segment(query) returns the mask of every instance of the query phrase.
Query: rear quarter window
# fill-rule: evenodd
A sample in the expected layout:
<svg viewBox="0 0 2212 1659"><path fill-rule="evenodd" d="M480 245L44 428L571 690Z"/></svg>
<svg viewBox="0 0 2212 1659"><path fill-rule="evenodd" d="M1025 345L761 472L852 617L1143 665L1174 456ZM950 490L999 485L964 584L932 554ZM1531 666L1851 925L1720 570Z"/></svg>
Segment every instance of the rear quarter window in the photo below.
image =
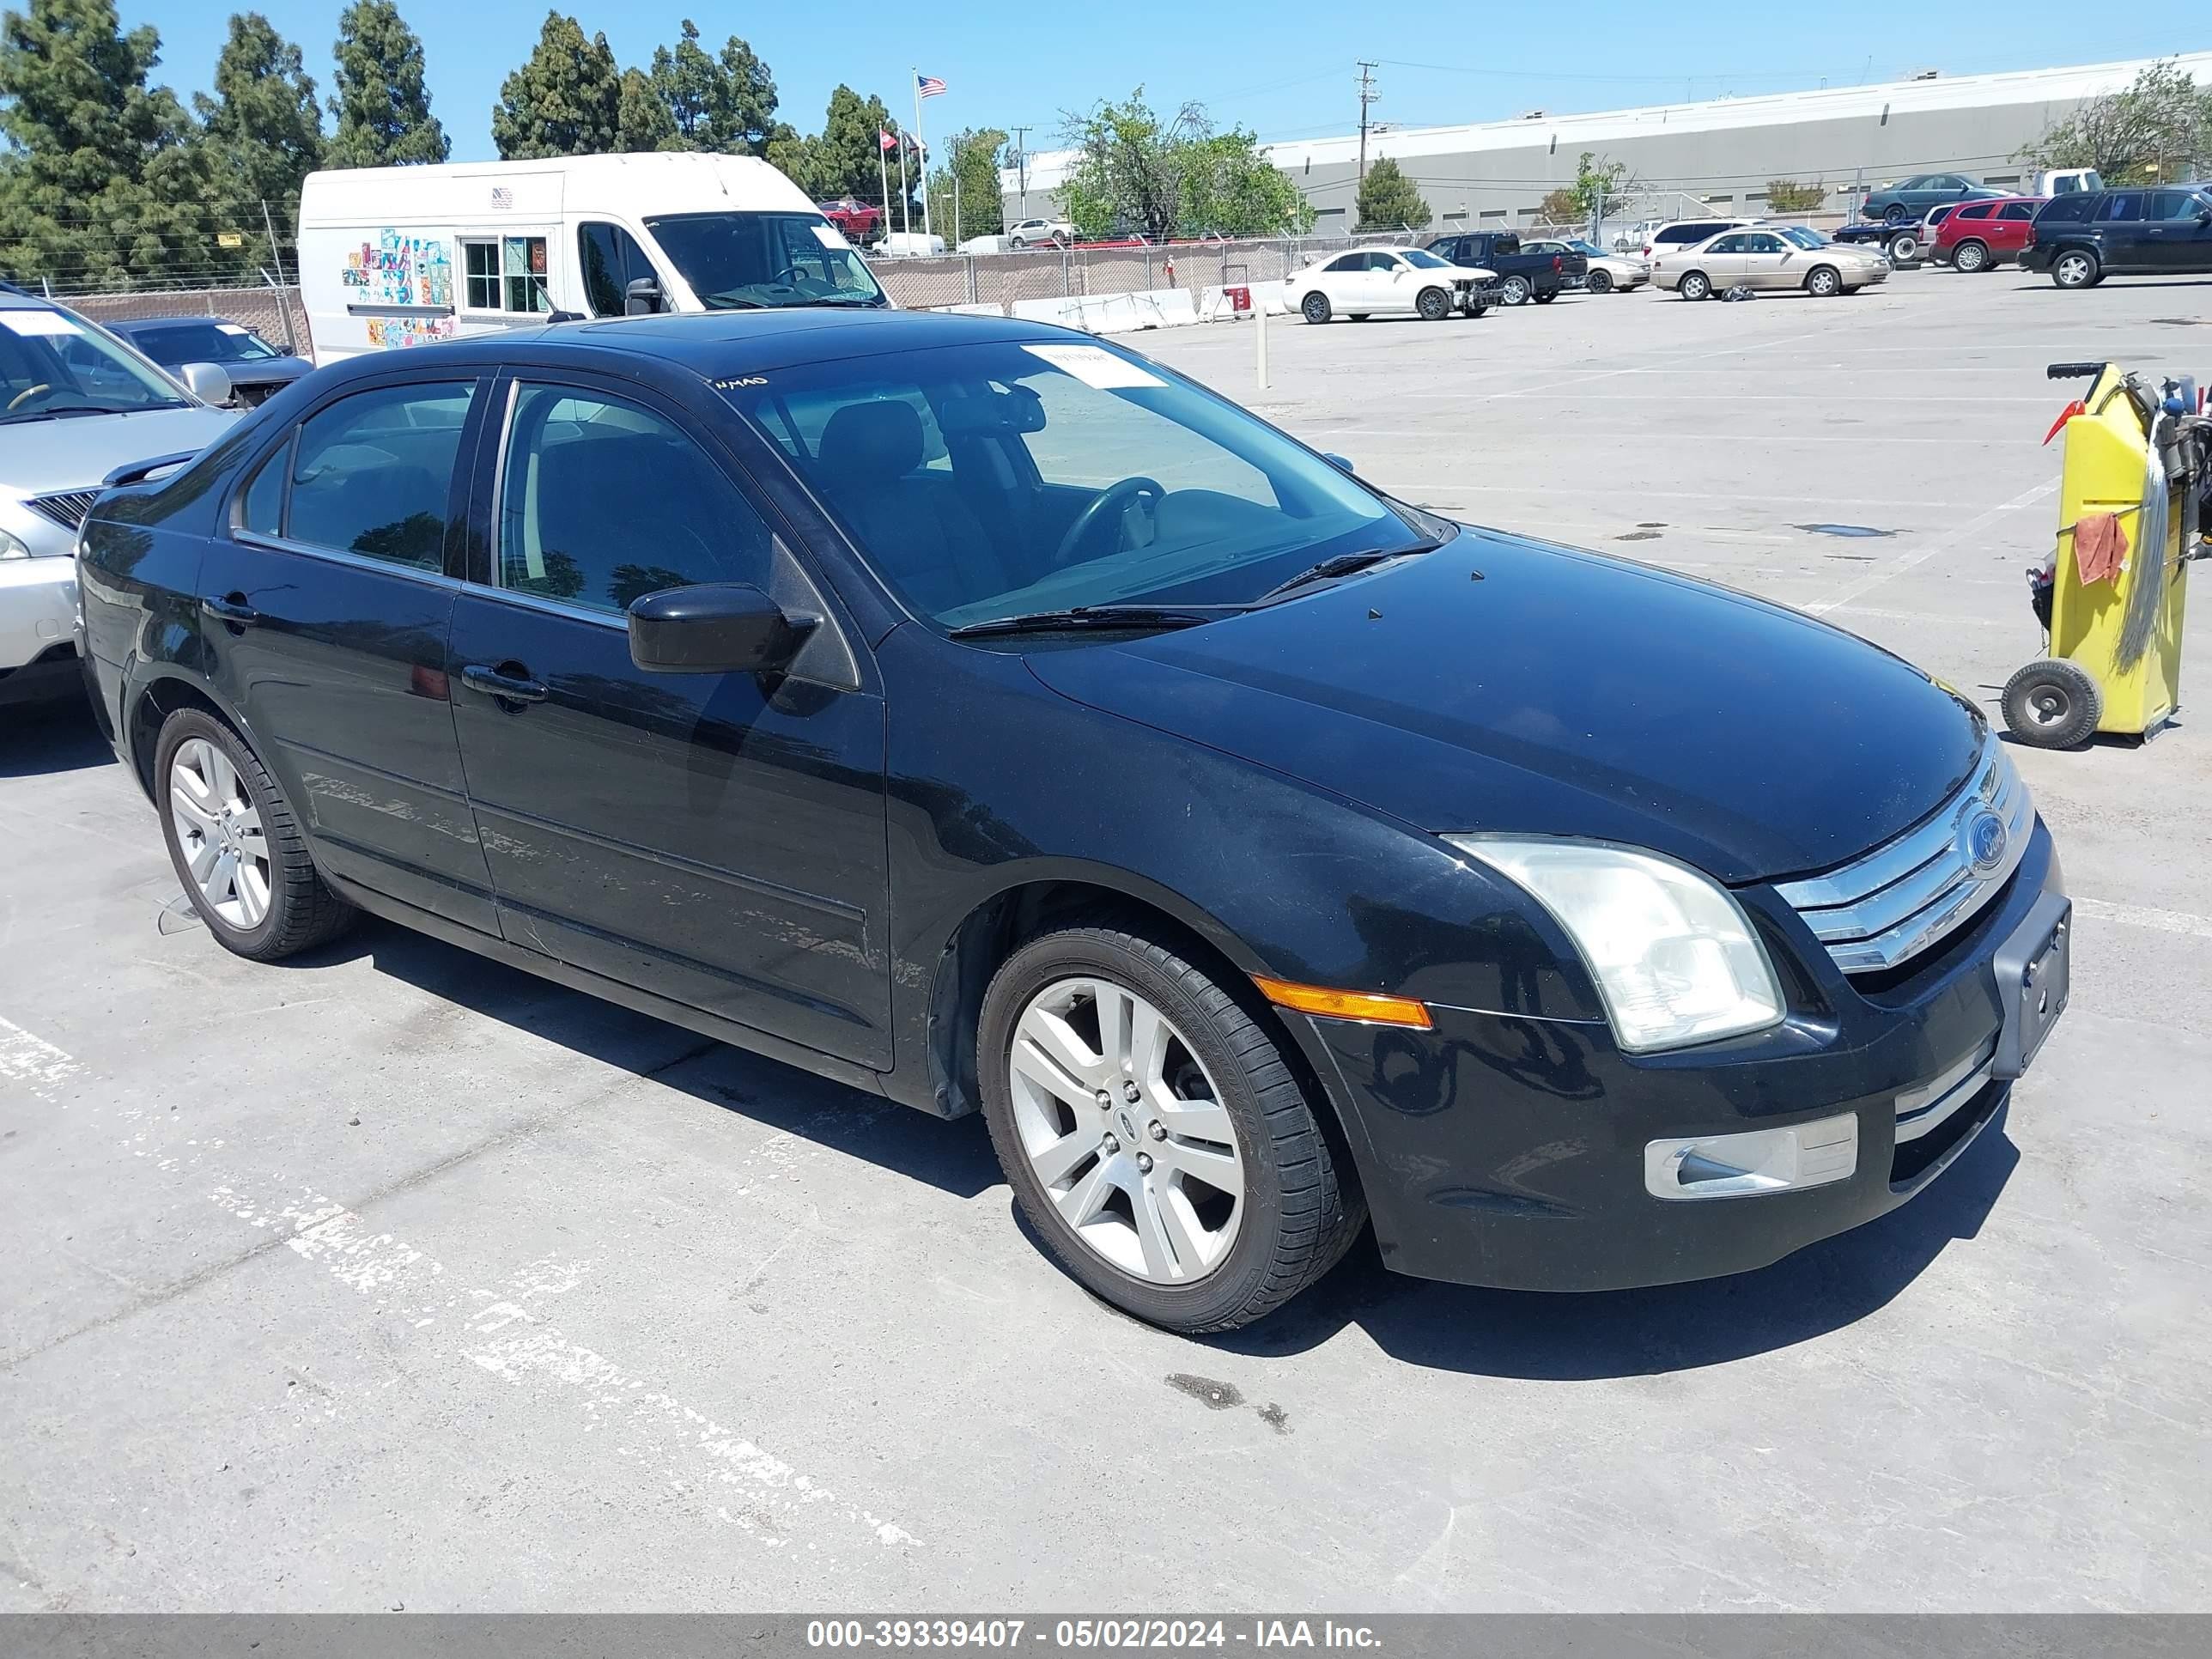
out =
<svg viewBox="0 0 2212 1659"><path fill-rule="evenodd" d="M2037 214L2035 222L2038 225L2087 222L2100 198L2087 193L2057 198L2049 203Z"/></svg>

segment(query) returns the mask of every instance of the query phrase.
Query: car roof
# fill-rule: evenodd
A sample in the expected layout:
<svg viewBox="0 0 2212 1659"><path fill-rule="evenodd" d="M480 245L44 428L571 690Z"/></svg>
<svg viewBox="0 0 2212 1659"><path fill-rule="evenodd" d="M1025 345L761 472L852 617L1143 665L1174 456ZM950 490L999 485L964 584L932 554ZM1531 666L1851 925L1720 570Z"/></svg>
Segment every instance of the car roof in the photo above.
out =
<svg viewBox="0 0 2212 1659"><path fill-rule="evenodd" d="M112 319L102 325L112 331L128 333L137 329L186 324L202 324L212 325L230 323L234 326L242 326L226 318L198 313L185 313Z"/></svg>
<svg viewBox="0 0 2212 1659"><path fill-rule="evenodd" d="M1036 341L1097 343L1089 333L1024 320L936 312L793 307L776 310L675 313L557 324L410 348L403 356L407 365L543 363L550 358L570 357L580 368L607 356L648 360L711 380L817 362L901 353L950 345ZM374 353L349 360L348 368L363 372L392 363L390 354Z"/></svg>

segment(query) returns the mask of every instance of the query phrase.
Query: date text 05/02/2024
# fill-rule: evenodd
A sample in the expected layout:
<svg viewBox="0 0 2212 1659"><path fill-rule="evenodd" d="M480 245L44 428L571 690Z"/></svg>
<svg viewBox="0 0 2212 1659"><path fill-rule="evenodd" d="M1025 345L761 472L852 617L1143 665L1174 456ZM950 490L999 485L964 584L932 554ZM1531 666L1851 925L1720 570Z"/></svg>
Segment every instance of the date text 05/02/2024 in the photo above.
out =
<svg viewBox="0 0 2212 1659"><path fill-rule="evenodd" d="M1058 1650L1166 1651L1243 1647L1260 1650L1306 1649L1374 1650L1381 1646L1380 1636L1369 1626L1301 1619L1255 1619L1241 1622L1205 1618L1003 1618L821 1619L808 1621L805 1641L811 1649L1017 1649L1036 1644Z"/></svg>

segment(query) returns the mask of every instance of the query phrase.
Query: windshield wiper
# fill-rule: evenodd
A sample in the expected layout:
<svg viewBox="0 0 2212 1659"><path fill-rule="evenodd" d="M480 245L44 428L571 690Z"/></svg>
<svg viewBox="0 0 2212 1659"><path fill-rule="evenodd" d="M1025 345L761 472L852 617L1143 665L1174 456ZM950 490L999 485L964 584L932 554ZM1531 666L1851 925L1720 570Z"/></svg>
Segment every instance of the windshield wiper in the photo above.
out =
<svg viewBox="0 0 2212 1659"><path fill-rule="evenodd" d="M1267 590L1249 603L1255 607L1273 602L1312 583L1346 575L1392 559L1432 551L1443 544L1441 540L1429 540L1401 548L1348 552L1331 556Z"/></svg>
<svg viewBox="0 0 2212 1659"><path fill-rule="evenodd" d="M956 638L1036 631L1178 628L1201 624L1249 608L1242 605L1162 606L1129 604L1089 605L1006 616L954 627L948 633Z"/></svg>

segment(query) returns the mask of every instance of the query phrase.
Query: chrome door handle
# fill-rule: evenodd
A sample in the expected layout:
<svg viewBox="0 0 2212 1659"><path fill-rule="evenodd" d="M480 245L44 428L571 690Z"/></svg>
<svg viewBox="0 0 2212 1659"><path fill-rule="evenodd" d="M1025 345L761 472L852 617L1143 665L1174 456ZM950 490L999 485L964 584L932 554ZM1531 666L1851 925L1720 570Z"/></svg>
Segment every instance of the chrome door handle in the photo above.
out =
<svg viewBox="0 0 2212 1659"><path fill-rule="evenodd" d="M547 697L549 688L543 683L526 676L505 674L493 666L470 664L461 670L462 683L470 689L501 700L520 702L540 702Z"/></svg>
<svg viewBox="0 0 2212 1659"><path fill-rule="evenodd" d="M261 614L248 604L240 592L221 596L204 596L199 602L204 615L237 628L250 626L261 620Z"/></svg>

